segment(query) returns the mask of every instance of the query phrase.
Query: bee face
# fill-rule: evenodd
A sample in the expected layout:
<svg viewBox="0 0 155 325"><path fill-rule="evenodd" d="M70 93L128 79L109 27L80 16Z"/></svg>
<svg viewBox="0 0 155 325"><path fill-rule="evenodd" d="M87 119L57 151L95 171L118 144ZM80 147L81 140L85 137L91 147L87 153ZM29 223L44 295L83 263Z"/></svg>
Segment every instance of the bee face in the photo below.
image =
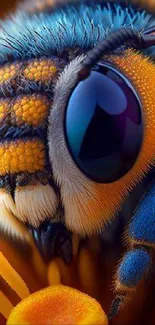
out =
<svg viewBox="0 0 155 325"><path fill-rule="evenodd" d="M111 32L125 26L132 26L137 30L146 29L152 26L154 21L153 17L143 12L139 12L130 7L126 7L116 4L99 3L90 5L84 2L70 5L55 9L51 14L49 10L41 14L33 15L18 13L16 17L17 27L13 29L14 24L11 20L4 22L4 29L0 34L2 45L0 76L0 105L0 134L1 138L0 149L0 166L1 188L0 202L2 209L1 223L5 229L18 233L17 229L22 223L31 225L36 228L47 219L53 222L63 221L70 230L83 234L91 234L102 229L105 223L111 220L121 208L123 202L134 187L147 173L154 163L154 151L155 147L154 134L154 121L155 117L154 96L155 72L153 63L142 54L124 48L119 51L106 57L93 70L90 77L81 83L76 82L81 65L89 50L106 37ZM105 83L106 91L97 95L92 94L96 85L103 87L102 83ZM95 116L93 111L97 104L93 104L94 100L102 103L102 112ZM78 153L80 142L83 146L82 158ZM88 130L91 123L98 132L93 138L93 126ZM9 31L12 27L13 31L11 37ZM64 209L60 212L60 203ZM112 132L112 138L110 138L110 127ZM79 87L83 87L79 95ZM96 80L92 81L92 75Z"/></svg>
<svg viewBox="0 0 155 325"><path fill-rule="evenodd" d="M127 140L123 135L123 140L124 150L127 156L128 168L125 170L124 175L117 174L118 168L122 168L126 161L121 155L121 163L119 154L113 160L113 154L108 156L108 165L105 163L105 168L98 173L101 159L106 158L104 142L108 143L113 140L115 147L114 153L119 152L119 135L120 125L113 123L113 132L116 124L116 132L113 136L115 139L108 139L108 134L101 138L99 136L96 143L90 140L92 158L96 153L96 148L99 144L103 151L98 159L94 158L89 159L89 153L87 148L89 139L87 139L85 152L86 158L84 159L82 155L82 149L78 147L80 140L80 145L84 146L84 137L81 141L81 132L86 137L89 133L90 124L86 124L85 119L89 117L92 100L89 105L89 109L87 112L85 107L81 107L83 99L86 104L94 90L96 94L102 81L94 80L99 85L96 89L94 83L91 90L86 95L86 91L81 90L81 98L78 92L78 86L74 88L77 79L73 72L80 70L81 57L75 59L63 73L57 83L53 105L53 110L50 115L49 135L50 155L54 173L60 185L66 213L65 217L65 221L69 228L80 233L85 233L90 234L102 228L105 222L115 215L122 203L127 197L129 191L133 188L149 169L152 164L153 166L154 154L151 149L154 144L154 127L153 122L155 113L153 95L154 80L148 85L149 76L154 74L154 65L141 55L128 50L123 57L118 56L106 58L119 70L121 74L128 76L140 97L142 101L134 100L135 92L130 94L129 104L131 99L132 101L134 116L131 109L124 127L126 127L132 122L132 132L129 134L126 128L125 133ZM104 121L100 125L102 115L95 119L96 127L96 132L102 135L102 128ZM111 169L110 177L114 177L110 181L106 179L101 181L102 177L107 177L108 171L105 174L105 169L108 168L111 162ZM95 101L95 109L100 100L104 100L104 93L102 87L102 94L99 93L99 97L97 105ZM118 100L122 98L122 93L117 92L118 98L115 105L115 113ZM77 150L79 155L77 162L72 150ZM65 137L64 128L64 123L69 125ZM92 180L92 175L88 175L91 171L97 179L96 181ZM118 79L120 87L125 91L125 87ZM71 117L65 118L67 112L69 115L71 110ZM85 86L85 82L81 81L81 88ZM145 92L146 87L150 88L150 92ZM132 147L133 153L128 147L129 143ZM140 78L135 79L136 72ZM120 152L123 156L123 150L121 147ZM143 118L141 114L141 107L143 111ZM121 111L121 122L123 116ZM123 125L120 126L122 132ZM110 146L110 151L114 149ZM66 136L71 142L67 141ZM114 178L119 175L117 180ZM131 157L131 166L129 163ZM76 99L74 103L74 95Z"/></svg>

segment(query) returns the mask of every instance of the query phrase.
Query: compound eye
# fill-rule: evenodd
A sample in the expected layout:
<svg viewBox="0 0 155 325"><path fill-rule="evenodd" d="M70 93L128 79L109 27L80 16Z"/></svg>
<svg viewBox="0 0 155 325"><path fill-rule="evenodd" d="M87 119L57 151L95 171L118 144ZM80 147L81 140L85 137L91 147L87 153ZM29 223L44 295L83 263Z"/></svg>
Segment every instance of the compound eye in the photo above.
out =
<svg viewBox="0 0 155 325"><path fill-rule="evenodd" d="M142 143L143 135L142 112L140 101L133 87L125 77L115 69L106 63L99 63L93 70L88 78L78 84L74 89L69 99L66 110L65 117L65 133L67 145L71 155L76 164L83 173L89 178L97 182L108 183L116 181L125 175L132 168L138 157Z"/></svg>

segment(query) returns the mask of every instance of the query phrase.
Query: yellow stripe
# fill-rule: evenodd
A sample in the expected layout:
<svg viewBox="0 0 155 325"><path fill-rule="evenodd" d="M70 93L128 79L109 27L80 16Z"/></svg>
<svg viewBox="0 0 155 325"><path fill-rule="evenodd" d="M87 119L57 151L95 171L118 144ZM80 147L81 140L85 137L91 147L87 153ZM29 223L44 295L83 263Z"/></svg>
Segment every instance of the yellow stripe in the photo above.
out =
<svg viewBox="0 0 155 325"><path fill-rule="evenodd" d="M0 101L0 123L3 123L3 119L5 118L5 120L7 116L9 111L9 101L2 99ZM6 123L6 120L5 121Z"/></svg>
<svg viewBox="0 0 155 325"><path fill-rule="evenodd" d="M0 84L4 84L2 83L7 82L9 81L13 78L15 78L18 74L20 70L21 66L21 64L19 63L15 64L7 65L9 64L7 64L0 68Z"/></svg>
<svg viewBox="0 0 155 325"><path fill-rule="evenodd" d="M17 294L21 299L23 299L27 297L30 293L28 288L23 280L20 276L10 264L8 261L0 251L0 275L8 284Z"/></svg>
<svg viewBox="0 0 155 325"><path fill-rule="evenodd" d="M40 94L34 94L32 95L27 95L17 98L11 108L11 122L15 121L17 126L22 126L20 125L28 124L36 127L41 125L46 122L49 112L51 104L51 103L47 98L47 97Z"/></svg>
<svg viewBox="0 0 155 325"><path fill-rule="evenodd" d="M28 172L32 173L37 171L41 171L44 169L45 165L45 146L43 142L40 140L36 139L34 140L21 141L19 140L14 142L4 143L0 145L0 175L2 176L8 173L13 173Z"/></svg>
<svg viewBox="0 0 155 325"><path fill-rule="evenodd" d="M3 294L4 293L0 291L0 312L7 320L13 308L13 306L6 296Z"/></svg>
<svg viewBox="0 0 155 325"><path fill-rule="evenodd" d="M55 64L52 60L48 59L46 60L34 60L27 64L27 65L24 71L23 70L24 77L25 77L30 80L44 82L52 80L56 75L58 71L57 72L57 68Z"/></svg>

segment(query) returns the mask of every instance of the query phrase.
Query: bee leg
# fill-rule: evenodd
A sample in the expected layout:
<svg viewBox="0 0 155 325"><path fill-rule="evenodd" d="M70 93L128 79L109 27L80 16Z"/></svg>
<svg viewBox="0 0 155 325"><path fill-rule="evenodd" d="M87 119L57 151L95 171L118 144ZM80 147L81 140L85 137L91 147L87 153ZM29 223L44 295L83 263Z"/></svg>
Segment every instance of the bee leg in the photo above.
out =
<svg viewBox="0 0 155 325"><path fill-rule="evenodd" d="M112 303L110 312L108 316L109 320L110 320L117 315L120 309L122 304L123 304L123 296L119 295L121 296L117 295L119 296L116 296Z"/></svg>
<svg viewBox="0 0 155 325"><path fill-rule="evenodd" d="M134 248L127 253L126 254L121 262L117 272L115 286L116 294L115 298L112 303L111 310L109 314L109 319L110 319L117 315L118 313L123 307L130 298L131 298L131 294L136 290L141 281L147 273L150 267L151 263L151 255L144 247L140 246L136 248Z"/></svg>
<svg viewBox="0 0 155 325"><path fill-rule="evenodd" d="M133 217L129 225L127 234L129 245L129 250L124 256L118 268L116 275L115 287L116 295L111 307L109 318L113 318L131 297L133 292L137 289L139 285L150 269L152 260L152 253L155 246L155 185L153 185L142 200Z"/></svg>
<svg viewBox="0 0 155 325"><path fill-rule="evenodd" d="M61 257L67 265L68 264L72 261L73 254L72 247L72 236L71 232L69 232L63 224L59 222L57 223L52 223L49 221L45 221L38 227L40 228L35 228L29 225L29 229L33 237L37 247L45 262L49 262L53 257Z"/></svg>

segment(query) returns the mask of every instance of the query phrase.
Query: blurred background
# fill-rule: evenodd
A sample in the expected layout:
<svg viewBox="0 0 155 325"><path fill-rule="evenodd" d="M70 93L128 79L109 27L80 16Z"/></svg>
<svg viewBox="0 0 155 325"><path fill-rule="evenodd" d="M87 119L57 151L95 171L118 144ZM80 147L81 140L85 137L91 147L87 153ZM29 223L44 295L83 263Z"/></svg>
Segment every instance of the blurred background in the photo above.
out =
<svg viewBox="0 0 155 325"><path fill-rule="evenodd" d="M0 0L0 17L3 18L6 14L12 10L14 10L16 6L18 0Z"/></svg>
<svg viewBox="0 0 155 325"><path fill-rule="evenodd" d="M7 14L9 12L15 9L18 2L22 1L20 0L0 0L0 18L4 18ZM153 11L154 13L155 9L155 0L122 0L122 2L127 2L132 1L130 2L136 4L140 5L141 3L141 6L146 8L152 12ZM37 1L40 2L45 0L34 0L37 2ZM109 0L112 1L118 1L116 0ZM24 0L26 1L28 0Z"/></svg>

